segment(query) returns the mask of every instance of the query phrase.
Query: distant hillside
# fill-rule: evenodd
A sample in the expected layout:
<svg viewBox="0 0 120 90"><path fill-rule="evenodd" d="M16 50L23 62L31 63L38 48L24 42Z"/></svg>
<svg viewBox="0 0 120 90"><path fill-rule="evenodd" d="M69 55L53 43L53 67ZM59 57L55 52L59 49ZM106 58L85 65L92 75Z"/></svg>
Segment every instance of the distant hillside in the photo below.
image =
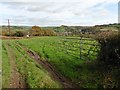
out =
<svg viewBox="0 0 120 90"><path fill-rule="evenodd" d="M120 24L115 23L113 24L109 24L99 25L93 26L96 28L109 30L114 30L112 31L116 30L120 30Z"/></svg>
<svg viewBox="0 0 120 90"><path fill-rule="evenodd" d="M120 30L120 24L115 23L113 24L106 24L102 25L88 26L68 26L64 25L53 27L52 26L46 27L41 27L41 29L45 30L43 29L48 30L52 30L56 32L57 33L72 33L72 35L80 34L78 33L82 30L84 30L88 32L92 32L102 30ZM30 30L32 26L11 26L10 29L11 27L11 31L15 32L16 31L27 31L28 30L29 31ZM5 31L3 30L8 30L8 27L6 26L2 26L2 30Z"/></svg>
<svg viewBox="0 0 120 90"><path fill-rule="evenodd" d="M52 29L56 32L77 32L82 29L87 29L85 28L89 29L98 30L104 29L111 30L120 30L120 24L114 23L116 24L106 24L102 25L88 26L68 26L62 25L58 27L41 27L44 29Z"/></svg>

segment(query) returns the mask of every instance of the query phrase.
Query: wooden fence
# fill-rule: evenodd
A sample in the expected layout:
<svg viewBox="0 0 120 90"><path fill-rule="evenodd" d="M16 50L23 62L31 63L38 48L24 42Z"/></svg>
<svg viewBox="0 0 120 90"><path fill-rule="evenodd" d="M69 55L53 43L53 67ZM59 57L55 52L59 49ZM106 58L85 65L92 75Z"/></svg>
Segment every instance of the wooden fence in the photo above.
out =
<svg viewBox="0 0 120 90"><path fill-rule="evenodd" d="M99 46L100 46L96 40L90 38L86 38L80 37L76 38L70 37L72 38L66 38L62 40L64 41L62 41L64 49L63 50L65 53L73 56L80 59L81 60L91 60L96 59L99 51Z"/></svg>

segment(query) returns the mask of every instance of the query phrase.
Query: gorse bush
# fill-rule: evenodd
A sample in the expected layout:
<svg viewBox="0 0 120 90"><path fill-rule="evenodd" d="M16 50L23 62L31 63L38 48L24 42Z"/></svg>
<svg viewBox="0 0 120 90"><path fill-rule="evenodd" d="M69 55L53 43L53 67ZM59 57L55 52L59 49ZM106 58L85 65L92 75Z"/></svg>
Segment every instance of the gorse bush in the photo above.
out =
<svg viewBox="0 0 120 90"><path fill-rule="evenodd" d="M13 35L13 36L22 37L25 35L22 31L16 31Z"/></svg>
<svg viewBox="0 0 120 90"><path fill-rule="evenodd" d="M57 34L52 30L45 30L47 29L44 30L42 29L38 26L33 26L30 31L31 35L34 36L55 36Z"/></svg>
<svg viewBox="0 0 120 90"><path fill-rule="evenodd" d="M101 45L100 50L99 56L99 60L110 64L120 64L120 32L108 31L104 31L106 32L102 32L97 35L96 38L100 44Z"/></svg>

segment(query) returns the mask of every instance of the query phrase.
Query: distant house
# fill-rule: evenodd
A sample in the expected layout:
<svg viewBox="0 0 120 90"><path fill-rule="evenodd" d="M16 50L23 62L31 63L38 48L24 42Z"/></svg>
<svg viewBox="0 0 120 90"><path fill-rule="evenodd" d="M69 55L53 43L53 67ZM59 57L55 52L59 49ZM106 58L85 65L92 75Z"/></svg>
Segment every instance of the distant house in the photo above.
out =
<svg viewBox="0 0 120 90"><path fill-rule="evenodd" d="M82 34L93 34L93 30L85 29L81 29L80 32Z"/></svg>
<svg viewBox="0 0 120 90"><path fill-rule="evenodd" d="M27 38L31 37L29 36L31 35L26 35Z"/></svg>
<svg viewBox="0 0 120 90"><path fill-rule="evenodd" d="M26 32L25 35L26 38L29 38L31 36L31 32Z"/></svg>

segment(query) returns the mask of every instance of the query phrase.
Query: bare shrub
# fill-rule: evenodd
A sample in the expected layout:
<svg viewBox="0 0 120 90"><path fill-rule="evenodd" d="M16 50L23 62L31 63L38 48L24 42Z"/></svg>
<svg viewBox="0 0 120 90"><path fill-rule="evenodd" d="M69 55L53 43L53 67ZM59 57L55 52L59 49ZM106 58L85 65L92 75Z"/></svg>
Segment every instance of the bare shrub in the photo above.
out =
<svg viewBox="0 0 120 90"><path fill-rule="evenodd" d="M96 39L97 39L101 46L100 49L99 60L110 64L120 64L120 33L119 32L111 31L107 31L105 32L101 32L96 35Z"/></svg>

